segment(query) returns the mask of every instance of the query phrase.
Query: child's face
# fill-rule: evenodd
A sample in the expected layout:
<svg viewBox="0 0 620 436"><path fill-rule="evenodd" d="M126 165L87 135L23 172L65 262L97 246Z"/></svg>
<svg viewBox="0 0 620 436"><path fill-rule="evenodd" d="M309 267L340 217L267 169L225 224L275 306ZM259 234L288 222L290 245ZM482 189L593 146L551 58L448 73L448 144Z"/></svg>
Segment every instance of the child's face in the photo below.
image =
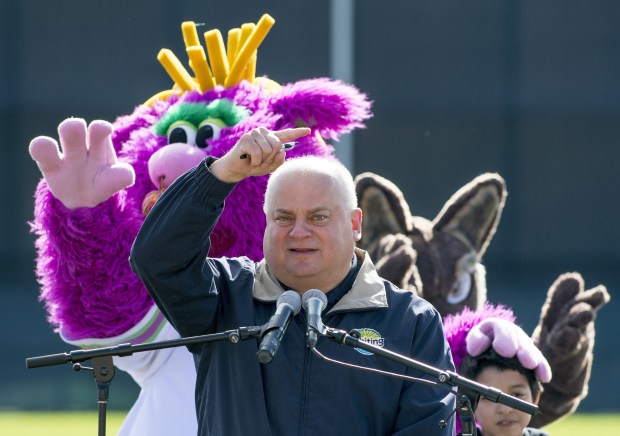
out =
<svg viewBox="0 0 620 436"><path fill-rule="evenodd" d="M476 418L482 429L483 436L521 436L531 417L530 415L499 403L494 402L481 397L475 413ZM504 393L528 402L533 403L531 390L525 376L516 370L500 369L493 367L487 367L478 374L476 381L482 384L499 389Z"/></svg>

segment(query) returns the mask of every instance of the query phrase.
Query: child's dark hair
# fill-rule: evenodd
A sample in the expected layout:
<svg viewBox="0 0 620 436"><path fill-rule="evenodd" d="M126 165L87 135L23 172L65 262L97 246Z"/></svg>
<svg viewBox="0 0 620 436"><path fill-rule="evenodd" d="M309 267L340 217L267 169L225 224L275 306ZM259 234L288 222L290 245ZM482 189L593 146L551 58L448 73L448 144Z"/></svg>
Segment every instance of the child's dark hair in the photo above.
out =
<svg viewBox="0 0 620 436"><path fill-rule="evenodd" d="M492 347L476 357L470 355L466 355L461 362L459 370L459 374L466 378L473 380L487 367L494 367L503 370L513 370L517 371L525 376L528 382L532 394L532 398L536 398L542 391L542 385L535 375L535 371L524 368L516 357L508 358L499 355Z"/></svg>

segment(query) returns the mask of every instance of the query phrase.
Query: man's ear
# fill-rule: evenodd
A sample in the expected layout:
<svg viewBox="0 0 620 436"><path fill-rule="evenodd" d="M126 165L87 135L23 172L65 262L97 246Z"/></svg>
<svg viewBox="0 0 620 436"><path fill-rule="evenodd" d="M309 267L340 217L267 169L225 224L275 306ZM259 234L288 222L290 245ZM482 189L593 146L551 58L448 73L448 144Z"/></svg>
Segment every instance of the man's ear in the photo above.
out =
<svg viewBox="0 0 620 436"><path fill-rule="evenodd" d="M357 208L352 212L352 229L354 236L356 242L360 240L362 236L362 221L363 215L361 209Z"/></svg>

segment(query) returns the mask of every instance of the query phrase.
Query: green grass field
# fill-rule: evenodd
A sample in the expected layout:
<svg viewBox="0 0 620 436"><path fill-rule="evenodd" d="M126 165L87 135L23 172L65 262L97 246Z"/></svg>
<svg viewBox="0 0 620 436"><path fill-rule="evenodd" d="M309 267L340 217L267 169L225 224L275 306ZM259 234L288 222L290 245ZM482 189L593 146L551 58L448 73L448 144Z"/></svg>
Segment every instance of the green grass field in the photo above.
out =
<svg viewBox="0 0 620 436"><path fill-rule="evenodd" d="M5 436L64 436L71 434L83 436L98 436L98 413L94 412L0 412L0 435ZM553 436L573 436L594 435L603 436L620 434L620 414L576 414L544 428ZM106 423L107 436L116 435L126 414L123 412L108 411Z"/></svg>
<svg viewBox="0 0 620 436"><path fill-rule="evenodd" d="M549 432L551 436L581 436L586 435L611 436L620 434L620 414L576 414L554 423L544 428Z"/></svg>
<svg viewBox="0 0 620 436"><path fill-rule="evenodd" d="M5 436L59 436L63 435L98 436L98 411L93 412L0 412L0 435ZM127 412L108 411L106 415L106 436L116 435Z"/></svg>

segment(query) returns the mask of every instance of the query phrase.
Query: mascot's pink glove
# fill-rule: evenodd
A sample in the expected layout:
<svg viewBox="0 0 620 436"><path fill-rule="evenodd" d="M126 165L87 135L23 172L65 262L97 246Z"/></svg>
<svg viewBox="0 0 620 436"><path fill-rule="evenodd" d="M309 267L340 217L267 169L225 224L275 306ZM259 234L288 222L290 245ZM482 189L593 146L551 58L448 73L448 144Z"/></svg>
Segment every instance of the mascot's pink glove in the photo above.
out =
<svg viewBox="0 0 620 436"><path fill-rule="evenodd" d="M88 127L84 119L70 118L60 123L58 130L62 152L56 140L50 137L41 136L32 140L29 149L31 156L37 163L53 195L69 209L84 207L94 207L111 197L115 193L132 185L135 180L134 170L129 164L118 161L111 139L112 125L104 121L93 121Z"/></svg>
<svg viewBox="0 0 620 436"><path fill-rule="evenodd" d="M528 369L533 369L538 380L544 383L548 383L551 379L551 370L547 361L530 337L519 327L513 323L503 319L497 318L488 318L473 327L466 337L466 345L468 354L472 356L477 356L486 350L490 345L499 354L504 357L509 358L516 357L523 366Z"/></svg>

